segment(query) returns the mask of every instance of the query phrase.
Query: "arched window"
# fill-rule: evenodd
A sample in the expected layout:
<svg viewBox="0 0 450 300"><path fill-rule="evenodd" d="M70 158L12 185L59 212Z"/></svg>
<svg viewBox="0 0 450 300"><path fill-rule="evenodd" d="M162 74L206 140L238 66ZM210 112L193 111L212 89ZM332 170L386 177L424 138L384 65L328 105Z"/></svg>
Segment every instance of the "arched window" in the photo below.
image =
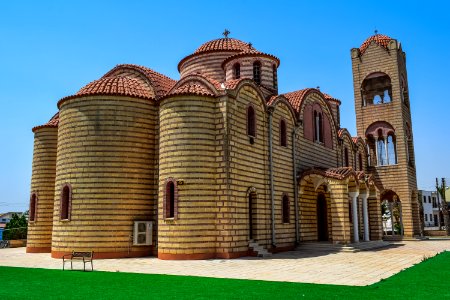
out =
<svg viewBox="0 0 450 300"><path fill-rule="evenodd" d="M393 165L397 164L396 153L396 147L394 138L392 134L389 134L387 138L387 155L388 163L389 165Z"/></svg>
<svg viewBox="0 0 450 300"><path fill-rule="evenodd" d="M286 122L284 120L280 120L280 145L286 147L287 147L287 129Z"/></svg>
<svg viewBox="0 0 450 300"><path fill-rule="evenodd" d="M378 137L377 146L377 161L379 166L381 166L386 165L386 161L385 159L386 155L385 146L385 142L383 137Z"/></svg>
<svg viewBox="0 0 450 300"><path fill-rule="evenodd" d="M240 65L241 64L237 63L235 65L234 63L233 70L233 78L235 79L239 79L240 77Z"/></svg>
<svg viewBox="0 0 450 300"><path fill-rule="evenodd" d="M72 196L71 187L69 184L65 184L62 189L61 193L61 197L60 202L61 200L60 211L60 219L63 220L70 220L70 216L71 200Z"/></svg>
<svg viewBox="0 0 450 300"><path fill-rule="evenodd" d="M376 72L369 75L364 79L361 87L362 101L362 106L380 104L384 103L388 103L392 101L392 90L391 81L390 77L386 74L382 72Z"/></svg>
<svg viewBox="0 0 450 300"><path fill-rule="evenodd" d="M345 167L349 167L349 158L348 149L346 146L344 149L344 165Z"/></svg>
<svg viewBox="0 0 450 300"><path fill-rule="evenodd" d="M249 135L251 137L256 137L256 123L255 112L254 108L250 105L247 109L247 135Z"/></svg>
<svg viewBox="0 0 450 300"><path fill-rule="evenodd" d="M318 112L319 111L314 110L314 137L316 142L323 142L323 128L322 113Z"/></svg>
<svg viewBox="0 0 450 300"><path fill-rule="evenodd" d="M282 217L283 223L288 223L290 222L290 218L289 213L290 215L289 203L289 199L287 195L285 194L282 199Z"/></svg>
<svg viewBox="0 0 450 300"><path fill-rule="evenodd" d="M29 221L32 222L36 221L37 205L37 197L36 193L32 193L30 200L29 217Z"/></svg>
<svg viewBox="0 0 450 300"><path fill-rule="evenodd" d="M272 66L273 76L273 88L276 89L277 89L278 85L277 87L277 69L276 65L274 65Z"/></svg>
<svg viewBox="0 0 450 300"><path fill-rule="evenodd" d="M165 199L165 207L164 205L165 211L165 218L174 218L175 216L175 184L173 180L169 180L166 184Z"/></svg>
<svg viewBox="0 0 450 300"><path fill-rule="evenodd" d="M362 154L360 153L358 154L359 170L362 171L363 171L363 167Z"/></svg>
<svg viewBox="0 0 450 300"><path fill-rule="evenodd" d="M253 63L253 77L254 81L258 84L261 84L261 63L258 61L257 61Z"/></svg>

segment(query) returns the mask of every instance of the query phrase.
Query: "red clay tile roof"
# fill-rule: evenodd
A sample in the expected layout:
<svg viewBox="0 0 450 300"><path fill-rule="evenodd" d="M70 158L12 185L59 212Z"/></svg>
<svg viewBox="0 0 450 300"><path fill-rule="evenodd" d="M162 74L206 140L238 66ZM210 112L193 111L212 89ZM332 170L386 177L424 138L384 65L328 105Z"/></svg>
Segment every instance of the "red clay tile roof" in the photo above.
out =
<svg viewBox="0 0 450 300"><path fill-rule="evenodd" d="M305 176L314 174L329 178L331 178L341 180L345 179L352 175L354 176L356 180L360 180L358 178L358 174L354 171L352 167L346 167L326 168L314 167L303 172L301 177L305 177Z"/></svg>
<svg viewBox="0 0 450 300"><path fill-rule="evenodd" d="M209 96L215 96L214 93L209 90L205 87L199 84L195 83L188 83L183 85L168 93L167 96L180 95L190 95Z"/></svg>
<svg viewBox="0 0 450 300"><path fill-rule="evenodd" d="M294 109L294 110L298 112L302 102L305 96L309 91L316 90L316 89L311 88L308 88L304 89L284 94L282 95L285 96L291 104Z"/></svg>
<svg viewBox="0 0 450 300"><path fill-rule="evenodd" d="M352 137L352 141L356 144L358 141L359 137Z"/></svg>
<svg viewBox="0 0 450 300"><path fill-rule="evenodd" d="M333 101L338 103L338 105L341 105L341 101L339 99L335 98L328 94L324 93L321 94L323 94L325 99L329 101Z"/></svg>
<svg viewBox="0 0 450 300"><path fill-rule="evenodd" d="M245 50L249 48L249 44L237 39L231 38L219 38L221 39L217 39L210 41L209 41L201 45L194 53L195 54L204 53L202 52L219 51L234 51L239 52Z"/></svg>
<svg viewBox="0 0 450 300"><path fill-rule="evenodd" d="M380 34L376 34L368 38L363 42L359 48L361 54L363 54L366 50L372 41L373 41L380 46L386 49L387 49L389 42L393 39L388 36Z"/></svg>
<svg viewBox="0 0 450 300"><path fill-rule="evenodd" d="M92 95L96 95L100 94L129 96L142 98L149 99L153 98L152 90L141 82L135 79L125 76L116 76L112 77L103 77L88 84L77 92L76 96Z"/></svg>
<svg viewBox="0 0 450 300"><path fill-rule="evenodd" d="M257 50L253 48L249 48L249 46L244 50L236 54L231 55L231 56L224 60L223 64L222 62L222 67L229 61L234 59L238 57L245 57L264 56L273 59L277 62L277 68L280 64L280 61L276 56L269 54L264 53Z"/></svg>
<svg viewBox="0 0 450 300"><path fill-rule="evenodd" d="M39 129L42 128L47 128L58 127L59 121L59 112L55 114L46 124L34 127L32 130L34 132Z"/></svg>
<svg viewBox="0 0 450 300"><path fill-rule="evenodd" d="M177 81L170 78L149 68L142 66L131 64L122 64L118 65L107 73L102 77L110 77L120 70L124 70L129 69L137 71L144 74L146 78L150 81L152 86L155 90L156 98L159 98L163 96L172 89Z"/></svg>

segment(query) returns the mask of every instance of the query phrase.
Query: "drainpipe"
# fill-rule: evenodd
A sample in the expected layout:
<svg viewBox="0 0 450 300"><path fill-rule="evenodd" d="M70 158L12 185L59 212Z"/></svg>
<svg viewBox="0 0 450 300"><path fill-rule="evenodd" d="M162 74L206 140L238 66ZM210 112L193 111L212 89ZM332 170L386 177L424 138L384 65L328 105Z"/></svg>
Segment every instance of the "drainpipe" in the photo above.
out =
<svg viewBox="0 0 450 300"><path fill-rule="evenodd" d="M300 241L299 238L299 216L298 195L298 186L297 177L296 156L296 142L295 138L298 131L300 127L296 126L294 130L292 132L292 140L293 162L293 174L294 192L295 214L295 237L296 245L298 245Z"/></svg>
<svg viewBox="0 0 450 300"><path fill-rule="evenodd" d="M276 248L276 242L275 221L275 216L274 187L273 164L273 151L272 138L273 140L272 129L273 109L271 106L269 109L268 107L269 119L269 166L270 186L271 208L271 220L272 242L272 246Z"/></svg>

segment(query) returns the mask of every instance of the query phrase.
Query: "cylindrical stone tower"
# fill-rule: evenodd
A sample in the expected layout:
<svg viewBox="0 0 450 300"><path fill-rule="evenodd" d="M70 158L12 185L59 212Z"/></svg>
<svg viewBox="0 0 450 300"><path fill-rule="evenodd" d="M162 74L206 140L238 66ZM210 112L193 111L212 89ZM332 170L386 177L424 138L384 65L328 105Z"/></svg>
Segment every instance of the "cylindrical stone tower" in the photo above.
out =
<svg viewBox="0 0 450 300"><path fill-rule="evenodd" d="M27 253L41 253L50 252L51 248L51 243L53 216L54 198L56 168L57 144L58 126L59 116L57 113L47 124L33 128L34 136L34 146L31 185L30 204L27 241Z"/></svg>
<svg viewBox="0 0 450 300"><path fill-rule="evenodd" d="M95 258L112 258L146 256L151 255L155 242L150 245L136 246L133 242L134 221L153 221L156 202L157 150L157 109L152 98L154 94L150 87L135 79L125 76L103 77L89 84L73 96L62 99L58 104L60 111L60 121L58 133L58 151L56 169L55 199L53 223L52 250L52 257L57 258L73 250L94 251Z"/></svg>
<svg viewBox="0 0 450 300"><path fill-rule="evenodd" d="M158 233L158 259L204 259L216 257L216 245L217 193L219 189L216 182L220 149L217 140L217 128L220 114L216 98L196 95L173 95L160 101L160 153L159 176Z"/></svg>

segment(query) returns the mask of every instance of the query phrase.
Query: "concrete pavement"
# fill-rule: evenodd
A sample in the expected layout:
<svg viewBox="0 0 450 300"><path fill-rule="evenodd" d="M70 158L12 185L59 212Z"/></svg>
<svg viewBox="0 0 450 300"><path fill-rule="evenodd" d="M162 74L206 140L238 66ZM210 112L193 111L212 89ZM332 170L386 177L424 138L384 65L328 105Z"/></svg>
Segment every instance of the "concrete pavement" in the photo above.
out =
<svg viewBox="0 0 450 300"><path fill-rule="evenodd" d="M243 279L313 283L363 286L372 284L384 278L388 278L404 269L422 261L423 257L431 257L445 250L450 250L450 240L443 240L429 241L405 241L393 243L391 247L369 251L365 251L354 253L341 252L333 253L328 252L294 251L276 254L268 258L262 258L250 257L226 260L220 259L180 261L165 261L153 257L98 260L94 260L94 270L101 271L181 275ZM52 259L49 254L25 254L25 248L9 248L0 250L0 266L11 266L35 268L62 269L62 259ZM82 268L82 263L77 263L75 267Z"/></svg>

